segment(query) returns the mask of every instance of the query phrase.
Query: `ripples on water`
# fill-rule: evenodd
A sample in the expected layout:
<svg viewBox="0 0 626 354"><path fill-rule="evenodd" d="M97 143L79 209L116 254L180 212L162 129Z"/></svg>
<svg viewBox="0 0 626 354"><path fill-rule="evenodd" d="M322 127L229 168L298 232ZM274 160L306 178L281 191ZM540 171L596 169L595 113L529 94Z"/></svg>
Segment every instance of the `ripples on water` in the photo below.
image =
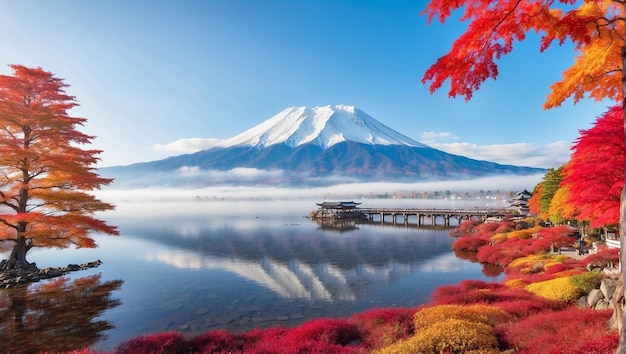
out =
<svg viewBox="0 0 626 354"><path fill-rule="evenodd" d="M0 303L4 312L0 326L4 339L0 350L28 344L33 349L66 350L88 345L108 351L123 341L141 334L170 330L191 334L221 328L238 332L256 327L291 326L316 317L343 317L375 307L415 307L427 301L431 292L440 285L455 284L464 279L496 279L483 275L479 265L455 257L450 248L452 240L446 229L397 226L390 224L347 223L343 225L321 225L303 217L316 208L314 201L298 202L211 202L188 203L120 204L117 211L101 216L111 224L119 226L121 237L95 236L100 248L87 250L33 250L28 258L40 267L61 266L101 259L104 263L98 268L73 273L64 279L0 291ZM399 207L467 207L419 200L403 202ZM366 202L367 207L393 207L393 201L375 200Z"/></svg>

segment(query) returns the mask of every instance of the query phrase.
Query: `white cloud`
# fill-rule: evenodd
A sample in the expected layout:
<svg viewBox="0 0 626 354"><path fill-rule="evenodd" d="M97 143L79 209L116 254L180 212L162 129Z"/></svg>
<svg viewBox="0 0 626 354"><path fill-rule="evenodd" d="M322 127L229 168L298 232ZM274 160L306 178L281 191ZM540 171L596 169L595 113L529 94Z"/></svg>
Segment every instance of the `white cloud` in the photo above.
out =
<svg viewBox="0 0 626 354"><path fill-rule="evenodd" d="M185 179L195 179L200 177L205 181L214 184L220 184L220 182L229 181L230 183L237 182L241 182L241 183L253 180L272 178L283 176L284 171L280 170L265 170L253 168L236 168L229 170L204 170L197 166L184 166L177 169L174 176ZM152 177L161 178L171 177L167 172L164 177L154 173Z"/></svg>
<svg viewBox="0 0 626 354"><path fill-rule="evenodd" d="M544 146L539 146L528 143L521 143L481 145L465 142L448 142L451 140L459 140L459 137L449 132L426 132L421 134L424 143L432 147L452 154L464 156L474 159L511 165L524 166L547 168L560 166L568 161L571 153L571 143L563 141L558 141L550 143Z"/></svg>
<svg viewBox="0 0 626 354"><path fill-rule="evenodd" d="M219 144L223 140L214 138L189 138L185 139L180 139L169 143L164 145L160 144L153 145L153 150L168 152L166 153L179 154L193 153L195 152L211 148Z"/></svg>
<svg viewBox="0 0 626 354"><path fill-rule="evenodd" d="M435 143L436 141L447 140L445 141L452 140L459 140L459 137L453 133L449 132L422 132L420 135L420 142L424 142L422 143L429 145L432 143Z"/></svg>

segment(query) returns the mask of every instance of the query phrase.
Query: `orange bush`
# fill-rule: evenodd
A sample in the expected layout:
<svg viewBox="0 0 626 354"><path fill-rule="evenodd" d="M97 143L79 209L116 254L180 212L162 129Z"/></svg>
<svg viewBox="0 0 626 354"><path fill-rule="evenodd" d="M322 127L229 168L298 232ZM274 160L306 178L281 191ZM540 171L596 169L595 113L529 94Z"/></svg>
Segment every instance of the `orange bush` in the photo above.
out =
<svg viewBox="0 0 626 354"><path fill-rule="evenodd" d="M394 344L374 352L378 354L398 354L461 353L468 353L473 351L478 353L501 353L497 350L498 342L494 330L490 325L456 318L452 318L439 321L419 331L412 337L407 340L398 342Z"/></svg>
<svg viewBox="0 0 626 354"><path fill-rule="evenodd" d="M454 319L467 320L467 321L492 325L500 318L506 317L506 312L496 307L481 304L467 305L457 305L452 304L448 305L441 305L425 308L417 312L414 316L414 327L418 332L420 328L425 328L435 323L443 320Z"/></svg>
<svg viewBox="0 0 626 354"><path fill-rule="evenodd" d="M511 240L518 239L530 239L534 237L541 228L540 226L532 227L532 228L516 230L509 233L507 238Z"/></svg>

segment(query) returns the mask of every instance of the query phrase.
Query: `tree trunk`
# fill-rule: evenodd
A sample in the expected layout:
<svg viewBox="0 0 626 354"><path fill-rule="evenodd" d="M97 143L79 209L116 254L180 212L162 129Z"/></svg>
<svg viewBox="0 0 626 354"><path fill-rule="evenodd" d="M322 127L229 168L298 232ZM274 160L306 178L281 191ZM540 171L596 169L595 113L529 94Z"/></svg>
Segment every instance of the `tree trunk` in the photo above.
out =
<svg viewBox="0 0 626 354"><path fill-rule="evenodd" d="M2 266L1 270L20 269L30 269L36 266L32 263L31 263L26 260L26 255L30 247L27 243L27 239L23 236L18 236L14 246L10 255L8 259Z"/></svg>

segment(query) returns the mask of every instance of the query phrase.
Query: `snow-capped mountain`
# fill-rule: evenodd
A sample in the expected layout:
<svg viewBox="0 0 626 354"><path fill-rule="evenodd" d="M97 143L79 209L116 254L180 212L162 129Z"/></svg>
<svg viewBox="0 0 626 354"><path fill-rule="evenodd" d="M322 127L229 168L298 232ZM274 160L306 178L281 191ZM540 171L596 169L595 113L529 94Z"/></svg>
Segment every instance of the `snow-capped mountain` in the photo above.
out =
<svg viewBox="0 0 626 354"><path fill-rule="evenodd" d="M410 182L476 178L497 175L523 175L545 173L544 169L506 165L449 154L418 142L388 127L355 107L338 105L312 108L302 107L288 108L258 125L209 149L190 154L126 166L105 168L101 170L102 176L115 178L114 186L133 188L140 186L191 186L198 187L214 185L290 185L307 186L349 182L378 181Z"/></svg>
<svg viewBox="0 0 626 354"><path fill-rule="evenodd" d="M226 140L217 146L224 148L239 146L261 146L266 147L282 143L293 148L306 144L312 144L326 149L338 143L349 141L372 145L399 145L417 147L427 147L427 146L395 131L376 120L364 112L352 106L339 105L333 106L328 105L323 107L294 107L288 108L258 125L232 138Z"/></svg>

